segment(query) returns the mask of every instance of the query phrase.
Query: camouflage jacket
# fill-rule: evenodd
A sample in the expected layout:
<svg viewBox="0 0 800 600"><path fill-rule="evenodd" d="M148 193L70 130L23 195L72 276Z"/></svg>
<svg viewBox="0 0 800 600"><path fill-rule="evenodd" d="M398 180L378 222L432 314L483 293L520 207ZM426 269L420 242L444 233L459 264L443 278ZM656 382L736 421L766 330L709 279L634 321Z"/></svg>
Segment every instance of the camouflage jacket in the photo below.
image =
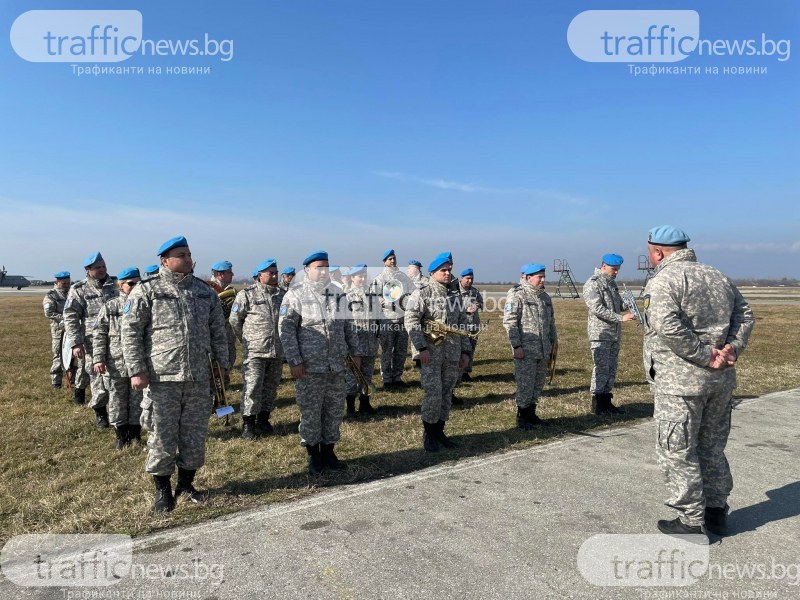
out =
<svg viewBox="0 0 800 600"><path fill-rule="evenodd" d="M380 300L383 311L383 319L395 323L403 321L405 309L410 295L416 288L408 276L397 268L386 267L375 279L370 286L370 292Z"/></svg>
<svg viewBox="0 0 800 600"><path fill-rule="evenodd" d="M313 373L339 372L345 369L346 355L357 356L363 355L352 319L345 313L347 309L347 301L338 288L306 280L293 286L285 295L280 309L279 326L279 334L285 357L290 366L304 365L306 371Z"/></svg>
<svg viewBox="0 0 800 600"><path fill-rule="evenodd" d="M353 321L357 332L362 351L364 356L375 356L378 348L377 334L379 325L378 320L380 313L380 305L376 297L372 296L363 288L358 288L351 285L347 294L348 307L352 314Z"/></svg>
<svg viewBox="0 0 800 600"><path fill-rule="evenodd" d="M515 286L508 291L504 309L503 324L507 332L512 348L522 348L527 358L538 359L545 359L549 357L553 346L557 341L557 335L554 312L551 297L543 290L538 290L528 283L524 282Z"/></svg>
<svg viewBox="0 0 800 600"><path fill-rule="evenodd" d="M231 308L229 323L237 338L241 341L245 358L249 357L262 358L282 358L283 354L278 332L279 311L286 291L278 286L268 286L259 282L246 287L238 293Z"/></svg>
<svg viewBox="0 0 800 600"><path fill-rule="evenodd" d="M469 331L476 332L480 330L480 312L484 307L483 297L479 289L473 285L469 288L464 287L459 283L459 292L462 296L463 302L467 315L467 322Z"/></svg>
<svg viewBox="0 0 800 600"><path fill-rule="evenodd" d="M63 311L67 297L67 291L63 290L56 285L54 288L48 291L43 300L43 308L45 316L51 321L51 329L63 330Z"/></svg>
<svg viewBox="0 0 800 600"><path fill-rule="evenodd" d="M745 349L754 324L754 316L749 306L735 286L720 272L712 267L698 262L692 249L682 249L665 258L657 268L645 288L644 303L645 310L644 365L648 381L653 384L658 393L685 396L703 395L712 391L735 387L735 368L716 370L707 367L712 355L712 348L731 344L738 355Z"/></svg>
<svg viewBox="0 0 800 600"><path fill-rule="evenodd" d="M433 344L430 338L423 333L423 325L426 320L436 321L457 328L468 331L467 315L461 295L447 286L431 279L429 284L413 292L408 302L405 318L405 327L415 348L419 350L430 349ZM462 353L472 355L472 347L468 337L455 334L448 334L440 347L444 352L444 361L458 362Z"/></svg>
<svg viewBox="0 0 800 600"><path fill-rule="evenodd" d="M162 268L157 276L144 280L134 288L123 308L122 331L124 360L130 376L148 372L151 380L157 382L210 381L209 357L213 356L223 370L229 368L228 346L221 302L212 288L202 280L190 274L184 275Z"/></svg>
<svg viewBox="0 0 800 600"><path fill-rule="evenodd" d="M108 375L114 378L127 378L128 376L123 357L121 324L124 304L127 300L127 295L121 295L106 303L102 308L93 326L93 346L91 360L92 364L105 363Z"/></svg>
<svg viewBox="0 0 800 600"><path fill-rule="evenodd" d="M429 278L424 276L421 273L415 277L411 278L410 279L416 289L420 289L421 287L429 284L430 280Z"/></svg>
<svg viewBox="0 0 800 600"><path fill-rule="evenodd" d="M65 330L69 345L73 348L78 345L90 345L91 339L93 322L105 303L119 295L116 277L108 276L102 285L98 280L88 278L75 283L70 288L64 308L63 319ZM91 352L91 348L87 346L87 352Z"/></svg>
<svg viewBox="0 0 800 600"><path fill-rule="evenodd" d="M626 306L621 297L615 280L603 273L601 269L596 268L594 273L586 282L583 287L583 297L588 309L588 336L590 342L601 341L616 341L620 340L622 318L620 314Z"/></svg>

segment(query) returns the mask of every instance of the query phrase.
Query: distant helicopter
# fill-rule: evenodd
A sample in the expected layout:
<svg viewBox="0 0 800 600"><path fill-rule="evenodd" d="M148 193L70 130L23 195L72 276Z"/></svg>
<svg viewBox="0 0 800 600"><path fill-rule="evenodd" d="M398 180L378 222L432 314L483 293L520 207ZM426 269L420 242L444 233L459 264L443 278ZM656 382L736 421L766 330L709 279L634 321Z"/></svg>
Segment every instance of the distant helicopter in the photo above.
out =
<svg viewBox="0 0 800 600"><path fill-rule="evenodd" d="M5 287L16 288L20 290L24 287L28 287L32 284L26 277L19 275L8 275L4 265L0 271L0 288Z"/></svg>

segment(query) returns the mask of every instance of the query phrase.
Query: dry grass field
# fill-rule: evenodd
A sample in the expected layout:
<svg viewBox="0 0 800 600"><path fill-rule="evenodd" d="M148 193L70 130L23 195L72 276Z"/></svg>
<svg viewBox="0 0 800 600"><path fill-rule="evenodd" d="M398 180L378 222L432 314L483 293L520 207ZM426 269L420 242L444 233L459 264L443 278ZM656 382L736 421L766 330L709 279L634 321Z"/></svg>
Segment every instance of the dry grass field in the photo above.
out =
<svg viewBox="0 0 800 600"><path fill-rule="evenodd" d="M62 533L115 532L135 535L314 493L320 487L351 484L408 472L439 463L531 446L559 437L646 418L652 414L652 398L644 381L641 363L641 328L633 323L626 324L615 400L628 410L621 418L589 416L588 388L591 366L585 327L586 310L582 300L554 300L561 344L556 379L545 391L540 413L551 424L526 433L515 428L513 366L499 311L482 315L489 328L482 335L476 355L474 382L460 386L456 392L466 400L465 406L454 410L448 429L460 447L429 455L422 450L419 407L423 391L416 385L404 393L378 393L374 402L380 413L370 420L345 421L337 454L349 463L349 470L312 479L306 473L306 453L299 445L293 383L285 376L273 420L277 434L250 443L239 438L241 420L237 414L228 428L212 418L205 467L198 473L197 487L212 491L208 504L198 507L182 505L163 518L151 515L153 482L143 471L145 450L137 447L115 452L113 431L95 429L93 411L72 405L70 391L50 389L49 324L42 314L40 297L0 297L0 408L3 428L0 460L0 545L12 535L40 532ZM754 305L757 323L749 349L739 362L739 398L800 386L800 305ZM234 374L230 402L237 405L242 376L237 368ZM406 380L417 385L419 374L407 369Z"/></svg>

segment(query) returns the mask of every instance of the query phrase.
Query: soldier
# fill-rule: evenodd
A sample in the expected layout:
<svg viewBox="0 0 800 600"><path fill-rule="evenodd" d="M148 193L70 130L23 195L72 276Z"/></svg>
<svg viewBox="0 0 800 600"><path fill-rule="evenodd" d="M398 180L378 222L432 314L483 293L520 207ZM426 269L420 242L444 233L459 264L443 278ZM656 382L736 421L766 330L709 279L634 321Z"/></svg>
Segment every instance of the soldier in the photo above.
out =
<svg viewBox="0 0 800 600"><path fill-rule="evenodd" d="M229 322L231 308L237 292L232 283L234 275L231 261L224 260L216 262L212 266L212 277L208 283L217 293L222 302L225 321L225 326L228 343L228 353L231 369L235 364L237 355L236 344L236 336L233 331ZM230 386L230 370L226 372L224 383L226 387Z"/></svg>
<svg viewBox="0 0 800 600"><path fill-rule="evenodd" d="M450 448L457 445L443 432L450 413L452 393L462 369L468 364L472 346L467 337L451 333L446 334L444 341L438 344L427 334L429 322L436 322L466 331L467 319L460 295L449 287L452 269L452 263L447 253L441 253L430 263L429 270L431 277L429 283L412 293L406 312L405 325L413 344L419 350L421 363L421 381L424 391L421 414L424 429L423 444L426 451L437 452L441 445Z"/></svg>
<svg viewBox="0 0 800 600"><path fill-rule="evenodd" d="M159 266L158 264L154 264L147 267L145 271L145 276L149 278L154 276L158 274L159 270Z"/></svg>
<svg viewBox="0 0 800 600"><path fill-rule="evenodd" d="M409 295L415 288L410 279L396 267L397 259L394 249L389 249L383 255L384 270L376 277L371 286L371 293L380 300L383 312L380 335L381 353L381 372L384 389L408 387L402 378L409 339L407 331L403 324L404 320L403 312Z"/></svg>
<svg viewBox="0 0 800 600"><path fill-rule="evenodd" d="M588 337L594 366L591 381L591 404L593 413L600 415L621 413L625 411L612 404L613 395L612 390L615 382L620 348L621 323L631 321L635 318L633 314L620 314L627 306L622 299L615 280L623 262L623 257L616 254L604 254L601 267L595 269L594 273L583 286L583 296L588 309Z"/></svg>
<svg viewBox="0 0 800 600"><path fill-rule="evenodd" d="M142 421L151 423L145 471L153 476L156 488L154 513L173 510L177 498L184 498L194 503L201 503L205 497L192 486L196 472L205 462L205 444L212 404L209 388L211 375L210 362L215 359L223 371L229 368L223 309L217 294L202 280L192 275L193 263L187 240L182 236L169 239L157 250L161 259L159 276L145 280L134 288L123 308L122 334L124 359L134 390L149 389L144 402ZM173 495L170 479L177 463L178 470L177 486Z"/></svg>
<svg viewBox="0 0 800 600"><path fill-rule="evenodd" d="M736 385L735 364L746 346L754 324L753 313L745 300L728 278L712 267L698 262L694 251L688 248L689 237L681 230L667 225L650 229L648 243L649 259L655 270L645 289L644 300L645 313L644 364L646 375L654 394L654 417L657 422L657 456L671 494L666 504L678 511L679 516L673 520L658 520L658 530L668 534L705 534L707 530L718 535L727 535L727 499L734 483L724 451L731 427L732 392Z"/></svg>
<svg viewBox="0 0 800 600"><path fill-rule="evenodd" d="M420 289L423 285L427 285L429 282L429 278L422 275L422 264L419 260L413 259L408 262L407 270L407 274L409 278L414 285L416 289Z"/></svg>
<svg viewBox="0 0 800 600"><path fill-rule="evenodd" d="M483 310L483 297L479 289L473 285L474 279L474 272L472 268L467 268L460 273L459 288L467 314L468 331L472 333L479 333L480 329L480 311ZM477 339L470 339L472 347L472 351L469 364L464 370L461 379L468 382L471 378L471 374L475 351L478 341Z"/></svg>
<svg viewBox="0 0 800 600"><path fill-rule="evenodd" d="M291 285L296 275L296 271L294 267L286 267L281 273L280 287L287 291Z"/></svg>
<svg viewBox="0 0 800 600"><path fill-rule="evenodd" d="M271 411L273 410L281 377L283 358L278 329L279 312L285 292L278 284L278 271L275 258L268 258L257 266L257 281L239 292L232 306L229 322L234 333L241 343L243 350L242 375L244 380L241 406L243 421L242 438L253 440L258 436L273 433L273 428L269 421Z"/></svg>
<svg viewBox="0 0 800 600"><path fill-rule="evenodd" d="M360 368L361 350L353 323L342 311L346 310L346 300L332 288L328 273L328 253L321 250L308 256L303 262L306 279L286 292L282 303L279 322L280 340L293 377L296 381L296 397L300 412L299 433L309 455L309 473L316 476L326 467L337 470L347 468L336 456L333 447L340 438L340 426L343 415L346 393L344 372L346 355L350 354L355 364Z"/></svg>
<svg viewBox="0 0 800 600"><path fill-rule="evenodd" d="M108 397L108 376L95 374L92 368L92 327L103 305L120 294L115 279L107 274L106 264L99 251L90 255L83 263L87 275L86 279L73 284L68 294L64 309L63 318L66 335L74 357L79 361L79 376L76 372L75 402L80 404L84 402L87 382L91 387L92 397L89 406L94 409L96 416L96 427L101 428L109 428L109 422L107 409Z"/></svg>
<svg viewBox="0 0 800 600"><path fill-rule="evenodd" d="M545 274L545 265L533 263L525 265L522 272L525 281L514 286L507 294L504 310L503 324L507 332L513 351L515 371L515 379L517 386L516 400L518 408L517 419L517 426L528 431L534 426L546 423L535 414L538 400L544 387L547 371L547 362L557 344L557 335L552 300L544 290Z"/></svg>
<svg viewBox="0 0 800 600"><path fill-rule="evenodd" d="M43 300L44 315L50 320L52 361L50 371L51 384L53 388L61 388L63 371L61 354L62 340L64 329L62 314L71 282L69 272L64 271L54 274L55 282L53 289L47 292Z"/></svg>
<svg viewBox="0 0 800 600"><path fill-rule="evenodd" d="M94 374L107 376L109 393L109 420L116 433L116 449L120 450L135 441L140 442L141 428L139 422L141 411L142 392L131 389L131 381L123 359L121 324L124 306L130 293L140 280L140 273L137 267L129 267L120 272L117 278L120 291L120 295L103 305L93 327L93 350L92 361Z"/></svg>
<svg viewBox="0 0 800 600"><path fill-rule="evenodd" d="M366 283L367 265L363 263L353 267L347 272L351 282L347 295L348 307L352 314L353 321L356 328L362 354L360 370L365 380L370 383L373 377L375 360L378 346L377 337L380 313L380 305L375 297L369 294ZM370 402L370 387L360 385L353 372L348 369L345 373L348 388L346 399L348 417L356 417L355 399L358 394L359 404L358 413L365 415L371 415L377 412Z"/></svg>

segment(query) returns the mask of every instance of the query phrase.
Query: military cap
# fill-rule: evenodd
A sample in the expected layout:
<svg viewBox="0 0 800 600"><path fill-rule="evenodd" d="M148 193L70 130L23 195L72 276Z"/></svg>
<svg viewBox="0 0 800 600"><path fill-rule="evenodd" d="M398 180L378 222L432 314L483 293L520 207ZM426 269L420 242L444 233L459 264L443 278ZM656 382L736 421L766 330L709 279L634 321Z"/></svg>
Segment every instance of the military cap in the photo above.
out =
<svg viewBox="0 0 800 600"><path fill-rule="evenodd" d="M306 266L313 262L320 261L328 261L328 253L323 250L319 250L308 256L304 259L302 265Z"/></svg>
<svg viewBox="0 0 800 600"><path fill-rule="evenodd" d="M464 277L472 275L474 275L474 272L472 268L466 268L468 269L464 269L460 274L460 277Z"/></svg>
<svg viewBox="0 0 800 600"><path fill-rule="evenodd" d="M680 246L685 244L690 241L689 236L681 229L668 225L657 226L649 230L648 243L663 246Z"/></svg>
<svg viewBox="0 0 800 600"><path fill-rule="evenodd" d="M277 265L276 258L267 258L260 263L256 268L255 272L257 273L268 269L272 267Z"/></svg>
<svg viewBox="0 0 800 600"><path fill-rule="evenodd" d="M163 243L159 249L157 253L158 256L162 256L171 250L176 248L183 247L188 247L188 242L184 236L178 236L170 239Z"/></svg>
<svg viewBox="0 0 800 600"><path fill-rule="evenodd" d="M530 265L530 263L525 263L527 264L522 265L520 270L521 274L524 274Z"/></svg>
<svg viewBox="0 0 800 600"><path fill-rule="evenodd" d="M533 275L542 272L546 270L545 264L535 263L528 263L523 268L522 274L526 276Z"/></svg>
<svg viewBox="0 0 800 600"><path fill-rule="evenodd" d="M434 258L430 264L428 269L430 273L433 273L444 265L448 263L452 263L452 255L448 252L442 252Z"/></svg>
<svg viewBox="0 0 800 600"><path fill-rule="evenodd" d="M55 274L54 277L56 280L63 279L69 279L71 275L70 276L70 272L66 271L62 271Z"/></svg>
<svg viewBox="0 0 800 600"><path fill-rule="evenodd" d="M359 263L349 269L347 275L351 276L366 272L368 266L364 263Z"/></svg>
<svg viewBox="0 0 800 600"><path fill-rule="evenodd" d="M382 261L386 261L390 256L396 256L394 249L389 249L384 253L382 257Z"/></svg>
<svg viewBox="0 0 800 600"><path fill-rule="evenodd" d="M104 259L99 251L91 254L83 261L82 266L86 268L90 267L93 264Z"/></svg>
<svg viewBox="0 0 800 600"><path fill-rule="evenodd" d="M156 264L148 266L145 270L145 274L148 275L153 275L159 272L160 266L157 264Z"/></svg>
<svg viewBox="0 0 800 600"><path fill-rule="evenodd" d="M610 266L620 266L623 264L624 260L622 256L617 254L609 253L602 256L602 262Z"/></svg>
<svg viewBox="0 0 800 600"><path fill-rule="evenodd" d="M329 272L334 272L340 270L340 266L338 265L330 265L329 268Z"/></svg>
<svg viewBox="0 0 800 600"><path fill-rule="evenodd" d="M127 267L120 272L117 276L118 280L125 280L135 278L140 278L140 270L136 267Z"/></svg>
<svg viewBox="0 0 800 600"><path fill-rule="evenodd" d="M215 262L212 266L212 271L221 272L232 270L233 266L231 262L226 260Z"/></svg>
<svg viewBox="0 0 800 600"><path fill-rule="evenodd" d="M419 260L413 259L411 260L409 260L408 265L414 265L420 268L421 269L422 268L422 264Z"/></svg>
<svg viewBox="0 0 800 600"><path fill-rule="evenodd" d="M294 267L287 267L280 273L283 275L294 275L296 272Z"/></svg>
<svg viewBox="0 0 800 600"><path fill-rule="evenodd" d="M254 280L258 278L259 272L257 268L252 271L252 277Z"/></svg>

